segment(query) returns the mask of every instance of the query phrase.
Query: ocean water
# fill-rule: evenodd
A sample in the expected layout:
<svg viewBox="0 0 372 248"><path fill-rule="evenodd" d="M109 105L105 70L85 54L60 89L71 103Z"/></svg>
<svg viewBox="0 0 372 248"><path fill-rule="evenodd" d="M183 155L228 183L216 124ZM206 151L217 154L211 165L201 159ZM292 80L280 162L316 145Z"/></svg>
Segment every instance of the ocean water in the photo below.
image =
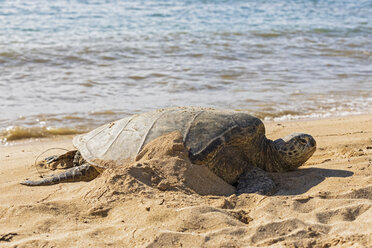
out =
<svg viewBox="0 0 372 248"><path fill-rule="evenodd" d="M104 123L133 114L164 107L192 105L243 110L268 120L311 118L368 113L372 113L372 0L148 0L116 1L102 0L88 1L36 0L32 1L4 0L0 2L0 138L3 142L15 139L84 132Z"/></svg>

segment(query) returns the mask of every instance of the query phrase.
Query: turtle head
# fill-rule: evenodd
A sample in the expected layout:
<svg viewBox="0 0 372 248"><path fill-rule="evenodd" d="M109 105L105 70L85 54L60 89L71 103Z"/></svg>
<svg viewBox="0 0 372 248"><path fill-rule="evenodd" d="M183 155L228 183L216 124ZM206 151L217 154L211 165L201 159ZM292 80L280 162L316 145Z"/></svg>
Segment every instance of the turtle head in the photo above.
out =
<svg viewBox="0 0 372 248"><path fill-rule="evenodd" d="M274 141L276 147L278 151L283 162L285 163L289 170L293 170L300 166L308 160L316 150L316 142L314 138L310 135L302 133L294 133L285 137Z"/></svg>

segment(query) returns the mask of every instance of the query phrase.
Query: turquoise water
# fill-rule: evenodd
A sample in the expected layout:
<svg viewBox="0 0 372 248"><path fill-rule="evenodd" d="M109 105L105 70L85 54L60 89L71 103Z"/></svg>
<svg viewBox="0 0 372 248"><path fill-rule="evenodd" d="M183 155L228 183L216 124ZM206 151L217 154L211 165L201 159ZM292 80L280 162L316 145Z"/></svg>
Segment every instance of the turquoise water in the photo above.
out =
<svg viewBox="0 0 372 248"><path fill-rule="evenodd" d="M371 113L372 107L372 0L366 1L341 0L337 1L278 0L274 1L171 0L127 1L46 1L36 0L32 1L0 1L0 139L17 139L87 131L103 123L131 114L168 106L197 105L246 110L259 117L277 120Z"/></svg>

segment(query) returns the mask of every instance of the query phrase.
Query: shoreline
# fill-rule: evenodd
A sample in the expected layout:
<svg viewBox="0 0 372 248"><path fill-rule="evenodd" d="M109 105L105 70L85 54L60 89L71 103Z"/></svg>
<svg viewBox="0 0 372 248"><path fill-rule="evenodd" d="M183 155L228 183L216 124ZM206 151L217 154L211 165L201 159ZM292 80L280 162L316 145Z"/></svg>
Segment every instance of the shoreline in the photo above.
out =
<svg viewBox="0 0 372 248"><path fill-rule="evenodd" d="M294 244L298 246L351 247L367 247L372 245L372 115L356 115L310 120L282 121L270 122L264 121L268 138L276 139L294 132L304 132L313 135L317 142L317 150L307 163L295 171L283 173L273 173L279 191L273 196L266 196L251 194L221 196L212 194L203 195L186 193L179 189L161 191L137 180L133 181L125 174L112 175L108 172L89 182L67 183L41 187L26 187L18 183L27 178L38 178L38 172L33 166L36 157L47 149L54 147L72 149L71 136L18 141L7 146L0 146L0 183L2 187L0 198L0 247L23 247L48 246L61 247L72 246L129 246L154 247L175 245L215 247L219 245L234 246L263 246L286 247ZM163 160L163 166L168 165L172 160ZM43 171L43 175L55 172ZM145 163L151 164L155 162L150 160Z"/></svg>
<svg viewBox="0 0 372 248"><path fill-rule="evenodd" d="M368 113L358 114L360 113L356 114L339 115L324 117L317 117L311 118L313 117L305 118L294 119L284 120L265 120L263 121L265 124L283 122L303 122L316 121L320 121L324 120L324 121L328 120L343 119L347 119L357 117L355 118L360 118L364 119L365 118L370 118L368 117L372 116L372 113Z"/></svg>
<svg viewBox="0 0 372 248"><path fill-rule="evenodd" d="M277 123L287 123L298 122L300 123L312 121L331 120L342 119L347 118L345 119L354 118L363 118L361 119L367 118L372 115L372 113L366 113L362 114L352 114L337 116L322 117L316 118L317 117L311 118L304 118L284 120L270 120L260 119L264 122L265 126ZM75 133L77 134L66 133L68 134L52 135L44 137L38 137L22 138L1 142L1 138L0 141L0 147L12 146L19 145L36 142L41 141L52 140L56 140L71 139L76 135L82 133L80 132ZM62 127L61 129L65 129L67 128ZM95 128L91 128L88 132L93 129Z"/></svg>

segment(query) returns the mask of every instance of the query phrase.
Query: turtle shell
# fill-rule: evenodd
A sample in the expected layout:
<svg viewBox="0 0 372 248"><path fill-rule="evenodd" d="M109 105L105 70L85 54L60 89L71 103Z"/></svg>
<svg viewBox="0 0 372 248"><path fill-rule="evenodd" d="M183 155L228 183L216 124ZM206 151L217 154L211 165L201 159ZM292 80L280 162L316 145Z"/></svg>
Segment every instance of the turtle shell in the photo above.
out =
<svg viewBox="0 0 372 248"><path fill-rule="evenodd" d="M233 142L235 137L245 138L245 142L251 142L252 138L258 134L264 134L264 128L262 122L258 119L243 112L224 110L217 110L209 108L191 107L178 107L176 108L168 108L131 116L104 125L95 129L88 133L76 136L73 140L73 144L81 153L84 159L96 166L101 167L95 161L113 161L117 163L121 163L134 158L148 142L160 136L178 130L183 136L184 145L189 149L189 154L191 161L201 163L226 144Z"/></svg>

